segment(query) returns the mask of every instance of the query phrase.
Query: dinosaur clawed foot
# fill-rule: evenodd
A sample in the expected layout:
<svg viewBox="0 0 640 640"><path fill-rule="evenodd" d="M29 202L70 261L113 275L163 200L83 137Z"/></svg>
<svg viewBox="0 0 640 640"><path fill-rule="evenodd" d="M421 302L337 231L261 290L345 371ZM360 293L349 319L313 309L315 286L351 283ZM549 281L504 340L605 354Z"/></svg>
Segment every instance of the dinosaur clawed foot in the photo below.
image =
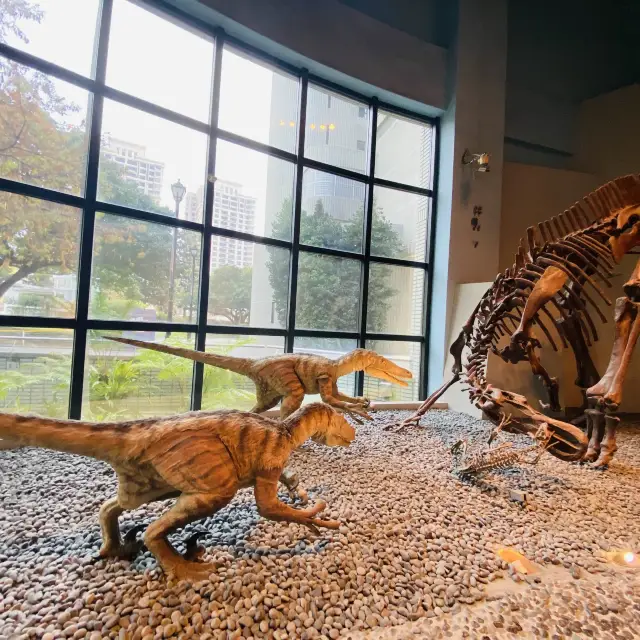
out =
<svg viewBox="0 0 640 640"><path fill-rule="evenodd" d="M319 500L313 508L301 512L301 516L303 516L298 522L308 528L316 535L320 535L319 528L338 529L341 525L340 521L332 520L323 520L313 517L325 509L327 505L324 500Z"/></svg>
<svg viewBox="0 0 640 640"><path fill-rule="evenodd" d="M220 563L204 562L195 562L181 559L170 563L164 570L168 577L179 582L184 581L194 584L199 582L208 581L211 575L219 569Z"/></svg>
<svg viewBox="0 0 640 640"><path fill-rule="evenodd" d="M589 448L583 457L580 461L582 463L593 463L597 459L599 454L599 450L594 448Z"/></svg>
<svg viewBox="0 0 640 640"><path fill-rule="evenodd" d="M185 542L186 548L185 552L183 555L184 559L191 562L199 561L203 556L206 550L203 546L198 544L197 542L200 537L206 534L206 532L198 531L190 536Z"/></svg>
<svg viewBox="0 0 640 640"><path fill-rule="evenodd" d="M116 543L108 541L104 542L97 556L93 558L93 563L102 559L109 558L119 558L127 560L133 560L138 553L146 548L142 539L137 539L137 534L141 532L146 528L146 524L134 525L125 535L123 543Z"/></svg>

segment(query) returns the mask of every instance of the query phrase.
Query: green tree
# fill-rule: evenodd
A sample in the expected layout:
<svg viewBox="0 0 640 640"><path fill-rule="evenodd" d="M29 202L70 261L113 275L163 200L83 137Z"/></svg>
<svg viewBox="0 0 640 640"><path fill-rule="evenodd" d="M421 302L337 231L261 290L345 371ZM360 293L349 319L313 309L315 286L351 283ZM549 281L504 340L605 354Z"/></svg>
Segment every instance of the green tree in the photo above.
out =
<svg viewBox="0 0 640 640"><path fill-rule="evenodd" d="M231 324L238 325L247 324L249 320L251 301L252 271L250 267L239 267L231 265L224 265L213 270L211 274L210 285L209 310L212 314L225 317Z"/></svg>
<svg viewBox="0 0 640 640"><path fill-rule="evenodd" d="M69 114L80 111L81 107L68 101L58 93L55 83L46 75L10 61L0 60L0 177L76 194L82 194L86 169L87 135L86 121L70 127L64 120ZM76 272L77 268L81 212L73 208L2 191L0 195L0 299L17 283L36 274ZM134 300L147 300L158 306L166 304L168 285L168 269L158 270L157 257L169 260L171 229L106 215L97 228L93 252L97 255L95 273L104 291L125 295ZM171 209L159 206L134 183L126 180L121 167L109 159L101 157L98 191L100 199L173 217ZM0 18L0 41L11 34L27 41L18 25L23 20L41 21L44 12L25 0L4 0ZM191 269L190 263L177 265L177 277L183 277L185 269Z"/></svg>
<svg viewBox="0 0 640 640"><path fill-rule="evenodd" d="M303 267L298 270L298 288L296 312L296 326L312 328L326 327L332 330L353 331L358 309L358 299L361 294L360 268L358 263L314 254L305 254ZM363 210L359 211L351 220L341 221L331 216L318 200L312 214L301 211L301 243L359 253L361 251ZM390 285L391 271L383 268L370 271L367 318L369 331L384 331L386 316L391 306L391 298L397 291ZM280 322L285 323L288 310L288 281L289 265L288 258L275 251L271 251L268 263L270 285L274 292L275 306ZM386 218L382 209L374 204L372 235L372 240L381 254L405 257L406 250L400 237ZM285 202L273 222L273 234L275 238L289 224L290 202Z"/></svg>

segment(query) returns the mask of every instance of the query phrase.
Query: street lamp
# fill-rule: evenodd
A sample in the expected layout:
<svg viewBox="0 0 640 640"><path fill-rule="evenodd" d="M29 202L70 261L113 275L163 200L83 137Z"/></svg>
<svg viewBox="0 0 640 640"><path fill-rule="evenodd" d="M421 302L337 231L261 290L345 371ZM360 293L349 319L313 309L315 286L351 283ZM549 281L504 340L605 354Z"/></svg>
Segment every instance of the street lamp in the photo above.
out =
<svg viewBox="0 0 640 640"><path fill-rule="evenodd" d="M168 322L172 322L173 318L173 307L175 287L175 269L177 246L177 228L174 226L172 233L172 243L170 263L170 280L169 299L168 314L167 318ZM170 186L175 203L175 218L179 220L179 212L180 204L186 192L186 187L178 180ZM171 332L167 330L166 337L170 336Z"/></svg>
<svg viewBox="0 0 640 640"><path fill-rule="evenodd" d="M189 322L192 323L193 315L194 286L195 284L195 269L196 259L199 252L197 247L191 247L190 251L192 258L192 277L190 299L190 307Z"/></svg>

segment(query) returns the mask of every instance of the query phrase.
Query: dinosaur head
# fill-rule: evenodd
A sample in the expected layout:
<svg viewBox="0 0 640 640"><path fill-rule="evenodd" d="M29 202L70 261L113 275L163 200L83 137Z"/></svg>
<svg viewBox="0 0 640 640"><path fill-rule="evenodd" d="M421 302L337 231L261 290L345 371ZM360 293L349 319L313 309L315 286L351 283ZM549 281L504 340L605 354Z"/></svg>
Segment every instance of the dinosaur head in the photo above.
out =
<svg viewBox="0 0 640 640"><path fill-rule="evenodd" d="M365 349L355 349L341 359L341 364L350 370L338 375L344 375L351 372L360 370L373 377L384 380L403 386L408 386L407 380L412 379L412 372L397 365L388 359L371 350Z"/></svg>
<svg viewBox="0 0 640 640"><path fill-rule="evenodd" d="M318 412L317 429L312 436L313 441L330 447L339 446L349 446L355 438L356 434L354 427L348 423L343 415L329 406L323 403L312 403L318 406Z"/></svg>
<svg viewBox="0 0 640 640"><path fill-rule="evenodd" d="M615 260L619 262L624 255L640 244L640 205L634 205L625 208L618 213L616 223L616 228L613 232L609 240L612 253Z"/></svg>

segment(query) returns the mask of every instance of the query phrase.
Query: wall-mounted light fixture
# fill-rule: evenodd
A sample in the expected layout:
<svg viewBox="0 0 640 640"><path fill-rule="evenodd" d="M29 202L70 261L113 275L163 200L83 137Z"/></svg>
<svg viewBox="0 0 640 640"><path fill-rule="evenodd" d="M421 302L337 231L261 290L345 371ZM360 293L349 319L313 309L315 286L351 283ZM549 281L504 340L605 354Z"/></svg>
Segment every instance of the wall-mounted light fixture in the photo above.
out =
<svg viewBox="0 0 640 640"><path fill-rule="evenodd" d="M462 165L472 165L477 172L490 172L489 159L489 154L483 153L473 154L466 148L462 157Z"/></svg>

